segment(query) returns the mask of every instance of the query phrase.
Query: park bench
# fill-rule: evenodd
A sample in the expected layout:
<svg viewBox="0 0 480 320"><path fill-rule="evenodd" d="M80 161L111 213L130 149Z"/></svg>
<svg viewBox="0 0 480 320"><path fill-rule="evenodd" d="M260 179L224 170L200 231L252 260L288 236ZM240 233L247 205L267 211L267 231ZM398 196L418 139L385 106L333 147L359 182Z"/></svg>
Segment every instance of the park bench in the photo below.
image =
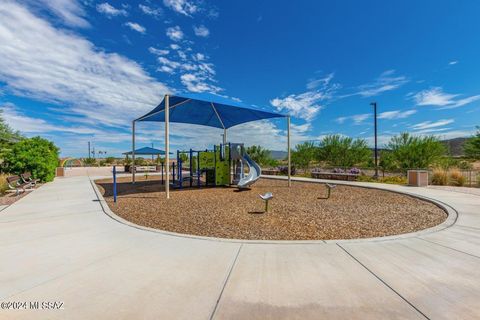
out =
<svg viewBox="0 0 480 320"><path fill-rule="evenodd" d="M31 173L29 172L27 172L20 175L20 176L24 184L25 183L29 183L33 186L37 186L35 185L41 180L37 179L33 179Z"/></svg>
<svg viewBox="0 0 480 320"><path fill-rule="evenodd" d="M313 178L320 179L340 180L353 181L357 180L359 174L347 173L322 172L314 171L311 174Z"/></svg>
<svg viewBox="0 0 480 320"><path fill-rule="evenodd" d="M6 192L15 192L16 195L18 195L22 192L28 191L32 191L32 184L29 182L23 182L20 176L8 176L7 179L9 190L6 190Z"/></svg>
<svg viewBox="0 0 480 320"><path fill-rule="evenodd" d="M135 170L137 173L144 172L155 172L157 171L156 166L135 166Z"/></svg>

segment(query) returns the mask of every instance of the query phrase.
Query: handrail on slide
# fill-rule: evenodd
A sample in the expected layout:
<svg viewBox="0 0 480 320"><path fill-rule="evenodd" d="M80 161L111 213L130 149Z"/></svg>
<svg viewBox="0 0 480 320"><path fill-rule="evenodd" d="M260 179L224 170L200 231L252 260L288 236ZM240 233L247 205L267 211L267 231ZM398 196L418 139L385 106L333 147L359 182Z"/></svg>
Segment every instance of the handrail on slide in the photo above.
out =
<svg viewBox="0 0 480 320"><path fill-rule="evenodd" d="M249 173L244 178L240 179L240 180L237 185L238 188L246 188L258 180L261 174L261 169L259 165L254 161L250 158L248 154L244 153L243 157L241 159L242 163L246 163L249 168Z"/></svg>

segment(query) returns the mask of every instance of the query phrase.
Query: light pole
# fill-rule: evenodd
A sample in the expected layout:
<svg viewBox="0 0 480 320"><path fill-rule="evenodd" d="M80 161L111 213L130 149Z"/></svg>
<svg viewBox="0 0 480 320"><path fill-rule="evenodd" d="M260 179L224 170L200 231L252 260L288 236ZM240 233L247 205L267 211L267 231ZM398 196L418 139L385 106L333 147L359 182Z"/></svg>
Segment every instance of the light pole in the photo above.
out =
<svg viewBox="0 0 480 320"><path fill-rule="evenodd" d="M378 177L378 154L377 135L377 104L376 102L372 102L370 105L372 105L374 109L374 131L375 155L375 173L374 178L377 179Z"/></svg>

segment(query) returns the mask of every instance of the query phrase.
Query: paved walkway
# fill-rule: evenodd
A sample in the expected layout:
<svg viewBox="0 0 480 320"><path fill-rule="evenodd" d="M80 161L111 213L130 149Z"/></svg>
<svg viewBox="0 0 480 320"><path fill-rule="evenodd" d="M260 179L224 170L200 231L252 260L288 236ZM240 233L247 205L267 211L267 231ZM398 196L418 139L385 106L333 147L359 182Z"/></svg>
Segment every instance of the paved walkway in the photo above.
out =
<svg viewBox="0 0 480 320"><path fill-rule="evenodd" d="M390 186L386 188L415 193L442 201L458 210L458 219L454 225L441 231L392 240L289 244L259 244L205 240L168 235L134 228L114 220L103 211L88 177L74 177L57 180L38 189L0 213L0 302L41 302L63 302L63 310L0 310L0 319L268 319L480 319L480 196L433 189Z"/></svg>

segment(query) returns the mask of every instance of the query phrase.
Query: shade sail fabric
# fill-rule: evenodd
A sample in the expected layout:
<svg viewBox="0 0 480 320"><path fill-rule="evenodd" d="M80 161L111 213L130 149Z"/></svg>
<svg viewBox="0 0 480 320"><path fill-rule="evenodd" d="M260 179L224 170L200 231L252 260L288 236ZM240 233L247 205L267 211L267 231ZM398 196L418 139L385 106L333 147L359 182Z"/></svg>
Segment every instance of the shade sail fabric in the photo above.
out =
<svg viewBox="0 0 480 320"><path fill-rule="evenodd" d="M149 147L142 147L144 148L140 148L134 151L135 155L165 155L165 151L162 150ZM122 153L125 155L131 155L133 151L129 151L129 152ZM170 154L172 154L171 151Z"/></svg>
<svg viewBox="0 0 480 320"><path fill-rule="evenodd" d="M194 124L226 129L243 123L265 119L283 117L288 117L285 115L247 108L191 98L176 96L169 96L169 121L172 122ZM145 115L135 121L144 121L165 122L165 98L157 107Z"/></svg>

